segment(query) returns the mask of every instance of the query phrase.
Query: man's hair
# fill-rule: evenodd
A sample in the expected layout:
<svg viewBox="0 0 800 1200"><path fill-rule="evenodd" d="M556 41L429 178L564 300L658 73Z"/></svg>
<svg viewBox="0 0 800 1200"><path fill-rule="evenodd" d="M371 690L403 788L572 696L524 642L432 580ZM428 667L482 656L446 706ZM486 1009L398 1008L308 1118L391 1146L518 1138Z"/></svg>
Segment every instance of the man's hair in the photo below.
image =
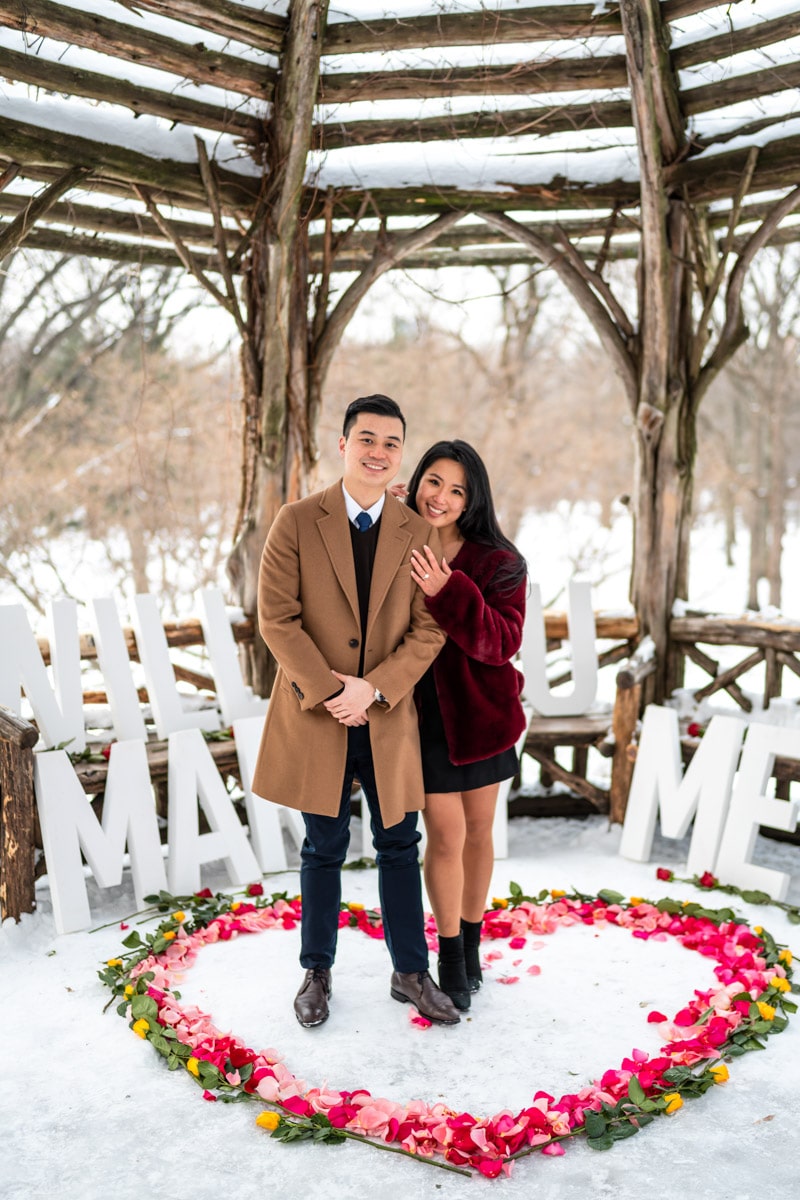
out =
<svg viewBox="0 0 800 1200"><path fill-rule="evenodd" d="M366 412L396 418L401 421L403 430L403 438L405 438L406 422L399 405L390 397L380 394L375 394L359 398L351 402L346 409L343 425L343 435L345 439L360 414Z"/></svg>

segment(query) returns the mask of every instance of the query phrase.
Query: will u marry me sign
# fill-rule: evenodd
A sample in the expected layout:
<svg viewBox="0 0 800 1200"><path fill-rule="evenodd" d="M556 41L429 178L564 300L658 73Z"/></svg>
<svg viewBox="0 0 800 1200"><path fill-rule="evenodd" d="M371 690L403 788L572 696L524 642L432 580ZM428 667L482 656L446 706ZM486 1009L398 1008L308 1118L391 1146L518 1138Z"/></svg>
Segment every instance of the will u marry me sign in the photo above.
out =
<svg viewBox="0 0 800 1200"><path fill-rule="evenodd" d="M229 618L219 591L199 593L200 617L217 692L217 708L188 709L176 686L161 618L154 596L136 596L131 617L158 738L168 741L168 846L161 844L147 757L147 731L116 606L109 598L89 602L90 624L107 693L113 732L101 821L95 816L65 748L79 752L86 747L77 606L71 599L54 602L51 612L52 681L22 605L0 605L0 703L19 714L24 689L42 734L35 758L35 787L56 927L60 933L88 927L90 916L81 851L100 888L119 885L127 855L137 900L165 888L178 895L199 890L201 865L222 859L234 886L287 866L280 820L299 846L304 833L301 814L263 802L250 788L267 703L244 686ZM733 716L715 717L683 779L676 712L652 707L646 712L620 850L626 857L647 861L659 813L664 836L682 838L695 819L688 867L693 871L712 870L732 883L785 895L790 877L750 863L759 824L793 830L799 805L774 800L765 793L775 756L800 757L800 730L752 724L742 751L745 721ZM540 714L560 716L582 712L595 699L597 662L589 585L571 585L570 633L574 685L569 696L549 694L546 672L546 641L538 589L533 589L523 649L527 697ZM242 825L202 734L232 725L249 825ZM211 831L200 833L198 809L202 808Z"/></svg>

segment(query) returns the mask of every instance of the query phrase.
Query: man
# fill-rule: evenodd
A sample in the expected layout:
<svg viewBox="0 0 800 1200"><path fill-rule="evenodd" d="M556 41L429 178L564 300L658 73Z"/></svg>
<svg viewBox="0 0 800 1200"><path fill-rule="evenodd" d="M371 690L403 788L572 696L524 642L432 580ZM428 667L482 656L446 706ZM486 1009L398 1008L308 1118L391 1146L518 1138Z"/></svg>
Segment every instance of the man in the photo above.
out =
<svg viewBox="0 0 800 1200"><path fill-rule="evenodd" d="M259 627L279 666L270 702L253 784L256 794L303 812L307 834L301 852L302 929L300 964L307 970L293 1007L301 1025L311 1028L327 1020L341 896L341 872L348 846L351 785L357 777L366 796L377 855L380 898L386 942L394 967L390 991L395 1000L412 1002L429 1020L450 1025L460 1021L456 1008L429 976L418 857L417 811L425 805L413 688L445 641L410 574L411 551L429 544L439 553L438 536L425 521L385 492L401 463L406 423L398 405L386 396L374 395L353 401L347 409L338 449L345 465L340 483L282 508L271 527L263 553L259 581Z"/></svg>

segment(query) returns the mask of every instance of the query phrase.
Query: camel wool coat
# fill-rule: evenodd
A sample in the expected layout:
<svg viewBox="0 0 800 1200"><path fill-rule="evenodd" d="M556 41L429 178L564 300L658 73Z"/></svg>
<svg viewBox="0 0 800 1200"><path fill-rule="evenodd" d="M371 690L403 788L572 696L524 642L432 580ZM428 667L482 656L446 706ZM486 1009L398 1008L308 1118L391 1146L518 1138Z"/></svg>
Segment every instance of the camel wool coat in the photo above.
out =
<svg viewBox="0 0 800 1200"><path fill-rule="evenodd" d="M334 816L339 812L347 748L347 728L330 715L322 703L342 687L331 671L357 675L362 635L352 545L341 481L323 491L282 507L270 528L259 569L259 628L279 667L270 700L252 786L258 797L309 813ZM427 544L441 556L438 534L419 516L387 494L381 517L371 583L363 675L387 699L388 708L374 703L367 709L375 774L383 823L387 828L400 822L406 813L425 807L414 686L446 640L410 575L411 550Z"/></svg>

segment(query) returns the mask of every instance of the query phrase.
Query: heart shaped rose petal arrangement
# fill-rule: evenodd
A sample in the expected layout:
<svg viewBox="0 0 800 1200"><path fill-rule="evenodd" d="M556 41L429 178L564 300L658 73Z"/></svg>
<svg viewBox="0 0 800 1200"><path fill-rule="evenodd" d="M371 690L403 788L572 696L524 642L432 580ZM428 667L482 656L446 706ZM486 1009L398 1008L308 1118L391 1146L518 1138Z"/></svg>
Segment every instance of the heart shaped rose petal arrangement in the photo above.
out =
<svg viewBox="0 0 800 1200"><path fill-rule="evenodd" d="M765 1046L764 1038L782 1030L797 1006L790 998L792 955L759 926L751 928L729 909L711 910L693 902L629 900L610 890L592 896L554 891L527 898L517 886L484 917L482 938L510 940L581 924L603 931L618 926L640 939L674 940L714 961L715 985L695 995L672 1019L652 1011L647 1020L659 1024L664 1046L656 1058L638 1050L578 1092L557 1098L538 1090L529 1106L516 1113L507 1109L485 1119L443 1105L376 1098L364 1089L345 1091L308 1087L289 1070L275 1049L256 1050L216 1028L209 1013L181 1003L174 978L190 968L204 945L266 930L295 928L300 918L300 899L281 894L265 897L262 884L252 884L243 902L207 889L189 897L147 897L165 917L153 934L130 933L121 956L108 961L100 974L134 1032L152 1044L172 1069L184 1069L196 1079L206 1100L255 1100L263 1106L256 1122L282 1140L342 1141L350 1137L467 1175L475 1171L491 1179L510 1171L513 1160L534 1152L563 1155L566 1140L583 1134L593 1149L604 1149L635 1133L657 1115L674 1113L687 1097L698 1096L729 1077L724 1060ZM352 926L372 937L383 937L379 911L345 903L339 926ZM435 926L428 918L428 943L435 948Z"/></svg>

